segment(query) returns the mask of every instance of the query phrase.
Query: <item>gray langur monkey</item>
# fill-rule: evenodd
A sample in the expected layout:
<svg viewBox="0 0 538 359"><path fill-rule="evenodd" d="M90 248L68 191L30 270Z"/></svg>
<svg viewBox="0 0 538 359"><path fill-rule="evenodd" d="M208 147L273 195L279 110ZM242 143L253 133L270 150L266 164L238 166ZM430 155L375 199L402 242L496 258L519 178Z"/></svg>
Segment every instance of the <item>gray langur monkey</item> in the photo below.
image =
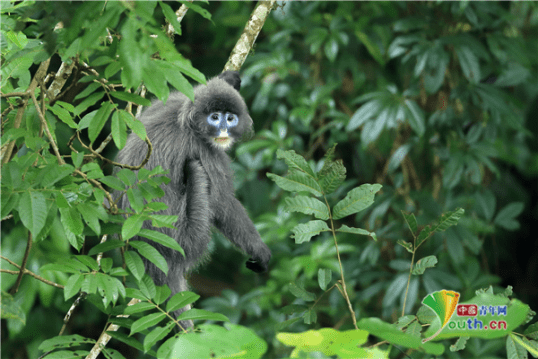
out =
<svg viewBox="0 0 538 359"><path fill-rule="evenodd" d="M185 252L185 258L181 253L141 237L132 238L146 241L155 247L164 257L168 263L169 271L167 276L152 263L144 259L146 271L158 286L167 284L173 295L188 288L185 275L207 256L207 248L210 241L210 227L214 226L235 245L251 257L245 266L256 272L266 272L271 255L271 251L261 238L240 202L235 198L229 157L225 152L235 140L252 131L252 121L245 103L239 92L241 81L237 72L227 71L209 80L206 85L199 85L194 88L194 103L181 93L172 93L165 104L157 100L141 114L140 119L144 124L149 138L153 146L153 151L145 168L152 169L159 165L168 170L171 181L162 187L165 194L160 200L169 206L159 214L177 215L176 229L152 227L148 220L144 223L143 228L150 228L161 232L175 239ZM118 154L117 161L124 164L137 165L145 158L148 146L133 133L129 135L126 145ZM123 195L118 202L119 208L125 209L129 207L128 199ZM181 322L184 327L193 326L192 320ZM176 317L191 306L175 311Z"/></svg>

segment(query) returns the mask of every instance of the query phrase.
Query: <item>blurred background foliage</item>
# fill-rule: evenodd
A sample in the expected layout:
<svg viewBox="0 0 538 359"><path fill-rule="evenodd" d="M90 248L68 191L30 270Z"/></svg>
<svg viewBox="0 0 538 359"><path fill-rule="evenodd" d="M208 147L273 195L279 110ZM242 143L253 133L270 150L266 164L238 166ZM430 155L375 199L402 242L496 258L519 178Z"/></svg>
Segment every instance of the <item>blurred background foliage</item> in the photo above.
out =
<svg viewBox="0 0 538 359"><path fill-rule="evenodd" d="M191 276L192 289L204 298L196 306L228 315L231 321L250 327L270 343L268 357L281 357L290 350L275 340L275 325L289 318L280 308L302 302L289 292L289 283L298 283L320 296L316 273L321 268L338 272L334 246L329 235L320 235L308 243L294 244L290 230L307 216L283 211L285 195L265 174L286 172L286 165L275 157L277 149L293 150L305 156L317 170L326 151L337 142L335 158L342 159L347 171L346 184L329 198L333 205L352 188L366 182L384 185L373 206L341 223L376 231L378 242L362 236L338 235L349 294L358 318L377 317L392 323L400 315L411 255L395 243L398 239L411 240L400 210L415 213L419 227L460 206L466 211L458 226L437 234L419 250L417 259L434 254L440 260L436 267L412 278L406 308L408 315L416 312L424 295L444 288L460 292L463 299L473 297L475 290L493 285L496 290L511 285L515 296L535 308L538 301L538 243L536 236L538 217L538 5L529 2L287 2L273 10L242 69L242 91L254 119L256 136L232 149L236 191L273 255L269 273L259 276L246 271L243 258L219 233L214 234L212 261ZM201 6L211 14L211 21L190 10L181 23L182 34L174 37L175 48L208 78L220 73L255 4L247 2L210 2ZM29 320L25 328L2 319L2 354L11 358L37 357L39 343L58 332L70 303L64 302L63 292L25 275L18 294ZM22 10L28 20L16 23L3 16L3 25L24 33L27 37L41 39L50 54L67 50L75 39L59 38L52 29L61 20L66 28L75 25L83 3L71 2L39 2ZM34 246L27 268L47 278L63 284L62 273L40 272L39 267L73 251L62 235L61 223L55 220L48 238ZM317 324L294 323L287 331L303 331L318 327L352 328L343 297L333 289L316 304ZM106 319L88 302L82 304L71 320L69 332L97 338ZM20 223L2 221L2 254L19 264L24 252L26 232ZM472 339L463 352L444 352L448 358L503 357L504 343ZM104 52L117 50L101 46L95 38L86 60L101 74L106 67L97 61ZM55 131L62 154L70 154L66 145L74 130L57 121ZM148 10L157 28L166 22L160 7ZM62 101L78 105L76 97L85 87L74 86ZM109 344L131 358L144 356L114 341ZM13 286L15 276L2 274L2 291ZM104 3L96 3L88 17L98 17ZM55 53L50 68L57 69L63 59ZM136 40L141 57L153 55ZM111 143L105 156L113 158L117 150ZM34 57L32 73L45 58ZM180 3L168 3L175 11Z"/></svg>

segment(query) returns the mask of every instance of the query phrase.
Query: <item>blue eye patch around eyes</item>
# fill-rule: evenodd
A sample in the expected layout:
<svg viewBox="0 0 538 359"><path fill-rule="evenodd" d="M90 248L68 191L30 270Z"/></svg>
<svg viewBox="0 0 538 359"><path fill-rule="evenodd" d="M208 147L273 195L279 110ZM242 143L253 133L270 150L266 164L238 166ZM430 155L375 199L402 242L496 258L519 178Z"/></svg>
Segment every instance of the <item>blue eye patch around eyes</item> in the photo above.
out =
<svg viewBox="0 0 538 359"><path fill-rule="evenodd" d="M207 120L208 124L222 131L234 127L238 124L238 116L232 113L226 112L215 112L208 115Z"/></svg>

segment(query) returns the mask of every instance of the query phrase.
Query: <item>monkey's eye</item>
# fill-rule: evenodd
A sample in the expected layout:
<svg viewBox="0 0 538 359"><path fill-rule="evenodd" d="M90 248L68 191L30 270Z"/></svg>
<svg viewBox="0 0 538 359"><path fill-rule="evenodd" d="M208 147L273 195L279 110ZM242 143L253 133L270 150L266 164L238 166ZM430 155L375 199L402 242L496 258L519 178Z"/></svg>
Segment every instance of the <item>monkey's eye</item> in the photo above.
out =
<svg viewBox="0 0 538 359"><path fill-rule="evenodd" d="M238 124L238 116L232 113L228 113L226 116L226 118L228 125L233 127L234 126Z"/></svg>
<svg viewBox="0 0 538 359"><path fill-rule="evenodd" d="M211 116L212 119L215 120L219 120L219 115L217 113L213 113Z"/></svg>

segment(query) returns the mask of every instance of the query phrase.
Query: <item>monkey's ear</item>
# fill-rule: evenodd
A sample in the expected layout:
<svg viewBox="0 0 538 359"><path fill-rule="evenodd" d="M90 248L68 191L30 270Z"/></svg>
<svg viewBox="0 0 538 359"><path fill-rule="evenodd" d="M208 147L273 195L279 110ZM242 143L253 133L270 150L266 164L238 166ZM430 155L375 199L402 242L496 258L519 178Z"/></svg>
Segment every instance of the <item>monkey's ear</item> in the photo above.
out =
<svg viewBox="0 0 538 359"><path fill-rule="evenodd" d="M241 82L241 80L238 72L236 71L226 71L217 76L217 77L224 80L238 91L240 90Z"/></svg>

